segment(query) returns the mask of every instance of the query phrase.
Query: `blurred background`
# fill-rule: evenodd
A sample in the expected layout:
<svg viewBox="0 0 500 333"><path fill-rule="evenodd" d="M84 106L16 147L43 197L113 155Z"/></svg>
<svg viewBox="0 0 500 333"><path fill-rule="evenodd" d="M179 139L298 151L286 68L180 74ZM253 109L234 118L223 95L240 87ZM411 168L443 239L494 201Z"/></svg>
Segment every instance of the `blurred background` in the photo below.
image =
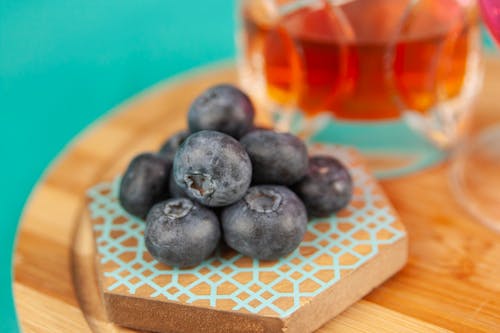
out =
<svg viewBox="0 0 500 333"><path fill-rule="evenodd" d="M233 57L234 51L234 0L211 0L207 2L198 2L167 0L35 0L0 0L0 135L1 177L0 206L2 225L0 235L0 332L17 331L11 291L11 259L15 233L20 214L33 186L59 152L88 125L114 106L160 80L200 65Z"/></svg>
<svg viewBox="0 0 500 333"><path fill-rule="evenodd" d="M3 225L0 235L0 306L1 310L0 332L9 332L17 330L11 290L11 262L17 224L24 205L32 188L51 162L75 136L96 119L121 102L157 82L189 69L212 62L233 58L235 53L233 38L235 28L234 15L236 0L212 0L205 2L166 0L84 0L0 0L0 131L1 175L0 208ZM485 42L491 50L491 42L485 36Z"/></svg>

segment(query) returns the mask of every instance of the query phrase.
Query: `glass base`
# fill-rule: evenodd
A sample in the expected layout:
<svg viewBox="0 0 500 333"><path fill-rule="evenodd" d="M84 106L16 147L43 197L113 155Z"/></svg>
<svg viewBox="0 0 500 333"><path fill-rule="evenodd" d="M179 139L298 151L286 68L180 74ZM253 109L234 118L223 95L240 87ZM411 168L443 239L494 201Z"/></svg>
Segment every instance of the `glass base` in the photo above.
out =
<svg viewBox="0 0 500 333"><path fill-rule="evenodd" d="M379 179L383 179L399 177L413 173L438 163L445 158L446 153L432 145L431 143L408 127L404 121L376 122L367 123L345 122L325 118L320 120L321 126L317 126L313 133L307 135L310 141L315 142L331 143L355 147L363 153L370 168Z"/></svg>
<svg viewBox="0 0 500 333"><path fill-rule="evenodd" d="M466 143L459 145L453 156L452 163L450 170L450 178L453 191L461 205L467 209L470 214L483 224L500 233L500 126L496 126L482 132L476 137Z"/></svg>

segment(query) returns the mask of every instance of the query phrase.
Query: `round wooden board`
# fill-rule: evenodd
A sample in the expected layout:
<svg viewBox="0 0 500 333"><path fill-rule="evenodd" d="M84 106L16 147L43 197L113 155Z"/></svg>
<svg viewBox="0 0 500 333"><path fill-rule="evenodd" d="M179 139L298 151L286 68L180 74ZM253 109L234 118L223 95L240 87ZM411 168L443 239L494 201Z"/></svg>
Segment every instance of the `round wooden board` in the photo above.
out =
<svg viewBox="0 0 500 333"><path fill-rule="evenodd" d="M14 295L21 327L26 332L46 332L127 331L108 322L101 301L95 276L91 229L82 218L86 206L85 191L106 173L115 174L137 152L159 146L164 137L185 126L184 114L191 99L203 89L215 83L235 81L235 72L231 66L221 66L195 72L159 85L121 106L90 128L70 145L36 187L25 210L19 232L15 257ZM318 332L370 332L485 331L494 331L500 327L500 237L473 221L454 201L447 182L447 165L441 165L404 178L382 182L383 186L406 226L410 236L410 261L401 272L336 318L321 328ZM497 97L500 86L500 62L491 60L487 62L486 84L479 102L476 129L500 120Z"/></svg>

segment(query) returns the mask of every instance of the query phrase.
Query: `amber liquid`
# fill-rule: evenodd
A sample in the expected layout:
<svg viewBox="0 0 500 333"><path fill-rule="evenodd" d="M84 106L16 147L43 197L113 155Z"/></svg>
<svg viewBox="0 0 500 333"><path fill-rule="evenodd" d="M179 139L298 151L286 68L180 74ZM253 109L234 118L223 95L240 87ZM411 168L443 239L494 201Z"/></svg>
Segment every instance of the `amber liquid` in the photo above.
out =
<svg viewBox="0 0 500 333"><path fill-rule="evenodd" d="M457 97L462 91L469 50L469 25L449 25L444 29L434 29L428 33L410 34L399 39L385 37L382 33L376 38L345 38L346 32L332 19L331 8L321 7L300 9L281 18L275 26L268 26L253 19L247 12L243 11L243 26L245 42L245 54L251 67L251 59L260 54L263 60L263 66L251 70L261 71L266 83L266 94L272 101L282 106L297 107L310 116L325 111L333 113L337 118L356 120L378 120L399 118L404 109L425 113L438 103Z"/></svg>

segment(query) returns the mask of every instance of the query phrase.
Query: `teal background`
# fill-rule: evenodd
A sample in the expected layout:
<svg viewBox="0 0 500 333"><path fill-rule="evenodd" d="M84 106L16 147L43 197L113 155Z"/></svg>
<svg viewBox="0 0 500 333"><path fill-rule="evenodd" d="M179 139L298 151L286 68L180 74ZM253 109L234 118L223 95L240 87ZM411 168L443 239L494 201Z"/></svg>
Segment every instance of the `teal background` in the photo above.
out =
<svg viewBox="0 0 500 333"><path fill-rule="evenodd" d="M11 288L11 259L15 232L22 208L32 188L50 162L72 138L95 119L120 102L153 84L172 75L209 62L232 57L234 53L233 41L235 0L186 1L164 0L0 0L0 208L3 224L0 235L0 332L17 331Z"/></svg>
<svg viewBox="0 0 500 333"><path fill-rule="evenodd" d="M0 0L0 206L2 221L0 236L0 332L17 331L11 288L11 260L15 231L24 204L32 188L50 162L73 137L95 119L120 102L153 84L172 75L203 64L233 56L234 0L190 1L152 0Z"/></svg>

